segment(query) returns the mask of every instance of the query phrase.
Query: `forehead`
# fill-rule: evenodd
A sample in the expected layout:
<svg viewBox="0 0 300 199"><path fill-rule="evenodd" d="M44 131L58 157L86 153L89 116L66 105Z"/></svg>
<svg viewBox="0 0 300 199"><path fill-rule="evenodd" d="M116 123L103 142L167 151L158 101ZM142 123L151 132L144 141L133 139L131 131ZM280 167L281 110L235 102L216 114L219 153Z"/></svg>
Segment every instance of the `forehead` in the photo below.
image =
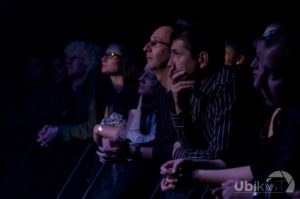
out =
<svg viewBox="0 0 300 199"><path fill-rule="evenodd" d="M167 26L163 26L159 28L154 31L151 37L151 39L158 39L164 41L169 41L170 39L171 34L173 31L173 29L171 27Z"/></svg>
<svg viewBox="0 0 300 199"><path fill-rule="evenodd" d="M67 57L76 56L80 56L82 53L83 52L79 49L74 48L74 50L73 48L70 52L69 50L69 53L66 54Z"/></svg>
<svg viewBox="0 0 300 199"><path fill-rule="evenodd" d="M115 52L122 52L122 46L117 44L110 44L106 50L106 53Z"/></svg>
<svg viewBox="0 0 300 199"><path fill-rule="evenodd" d="M176 50L180 49L185 48L184 43L184 41L180 39L177 39L173 41L171 48L171 50Z"/></svg>
<svg viewBox="0 0 300 199"><path fill-rule="evenodd" d="M259 40L256 46L256 50L257 54L260 53L261 53L261 52L264 47L265 41L263 40Z"/></svg>
<svg viewBox="0 0 300 199"><path fill-rule="evenodd" d="M261 62L264 67L271 69L276 68L281 65L282 62L283 64L284 58L283 60L285 52L283 52L283 49L278 45L277 45L270 48L262 48L262 57Z"/></svg>

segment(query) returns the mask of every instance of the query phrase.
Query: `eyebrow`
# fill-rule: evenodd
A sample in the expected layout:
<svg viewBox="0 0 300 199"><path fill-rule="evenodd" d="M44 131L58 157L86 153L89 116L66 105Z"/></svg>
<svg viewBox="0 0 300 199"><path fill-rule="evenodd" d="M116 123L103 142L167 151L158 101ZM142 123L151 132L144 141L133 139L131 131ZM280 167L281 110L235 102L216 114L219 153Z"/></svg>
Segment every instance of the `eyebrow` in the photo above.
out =
<svg viewBox="0 0 300 199"><path fill-rule="evenodd" d="M165 42L163 38L155 36L154 35L153 39ZM168 43L167 41L166 43Z"/></svg>

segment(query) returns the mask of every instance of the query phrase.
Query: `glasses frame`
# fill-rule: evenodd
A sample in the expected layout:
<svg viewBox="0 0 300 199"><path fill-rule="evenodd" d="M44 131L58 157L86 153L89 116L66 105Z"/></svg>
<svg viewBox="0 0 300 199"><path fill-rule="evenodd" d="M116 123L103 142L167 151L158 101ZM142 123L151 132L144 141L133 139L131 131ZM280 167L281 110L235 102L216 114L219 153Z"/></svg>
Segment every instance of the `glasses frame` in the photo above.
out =
<svg viewBox="0 0 300 199"><path fill-rule="evenodd" d="M170 46L170 43L165 42L158 40L152 40L151 42L151 40L147 43L152 47L157 47L161 46L157 44L161 44L165 45Z"/></svg>
<svg viewBox="0 0 300 199"><path fill-rule="evenodd" d="M123 56L114 52L110 52L108 53L104 53L106 54L102 57L105 57L109 59L111 59L115 57L121 58Z"/></svg>

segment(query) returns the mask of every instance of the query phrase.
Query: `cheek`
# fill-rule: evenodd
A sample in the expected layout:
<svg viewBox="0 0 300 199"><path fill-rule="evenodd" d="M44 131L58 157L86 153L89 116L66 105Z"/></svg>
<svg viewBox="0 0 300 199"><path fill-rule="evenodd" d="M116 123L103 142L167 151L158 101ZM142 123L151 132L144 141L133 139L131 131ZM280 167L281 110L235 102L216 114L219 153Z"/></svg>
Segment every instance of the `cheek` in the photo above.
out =
<svg viewBox="0 0 300 199"><path fill-rule="evenodd" d="M74 69L78 72L83 72L85 69L86 68L84 63L81 61L75 61L73 64Z"/></svg>
<svg viewBox="0 0 300 199"><path fill-rule="evenodd" d="M193 74L195 70L195 62L193 60L187 59L180 59L182 60L178 60L178 64L176 68L179 68L177 69L181 71L183 70L187 72L187 74Z"/></svg>
<svg viewBox="0 0 300 199"><path fill-rule="evenodd" d="M283 93L285 89L284 88L284 82L281 80L269 80L268 83L269 88L272 93L275 97L280 97Z"/></svg>
<svg viewBox="0 0 300 199"><path fill-rule="evenodd" d="M160 63L167 63L169 61L170 55L169 51L165 50L160 50L156 52L155 55L155 60Z"/></svg>
<svg viewBox="0 0 300 199"><path fill-rule="evenodd" d="M110 62L112 63L107 63L107 67L104 68L105 71L114 73L119 72L120 68L120 65L116 62Z"/></svg>

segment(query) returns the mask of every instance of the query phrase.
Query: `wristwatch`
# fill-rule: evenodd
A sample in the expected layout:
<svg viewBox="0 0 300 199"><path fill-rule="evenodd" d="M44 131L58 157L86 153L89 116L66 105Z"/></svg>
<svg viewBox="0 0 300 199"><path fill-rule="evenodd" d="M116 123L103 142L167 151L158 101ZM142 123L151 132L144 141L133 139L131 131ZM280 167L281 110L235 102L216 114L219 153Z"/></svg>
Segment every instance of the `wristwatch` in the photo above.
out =
<svg viewBox="0 0 300 199"><path fill-rule="evenodd" d="M103 126L100 124L98 128L98 132L101 133L103 130Z"/></svg>

